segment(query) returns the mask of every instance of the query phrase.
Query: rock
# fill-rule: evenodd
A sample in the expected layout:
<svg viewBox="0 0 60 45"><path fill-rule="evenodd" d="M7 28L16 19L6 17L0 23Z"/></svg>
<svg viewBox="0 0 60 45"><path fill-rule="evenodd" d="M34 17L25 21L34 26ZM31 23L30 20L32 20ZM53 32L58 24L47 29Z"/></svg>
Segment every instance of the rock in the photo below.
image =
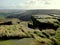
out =
<svg viewBox="0 0 60 45"><path fill-rule="evenodd" d="M60 21L60 15L56 14L49 14L49 15L54 17Z"/></svg>
<svg viewBox="0 0 60 45"><path fill-rule="evenodd" d="M46 18L44 19L48 18L52 18L52 16L48 15L32 15L31 19L32 18L41 19L43 19Z"/></svg>
<svg viewBox="0 0 60 45"><path fill-rule="evenodd" d="M48 15L32 15L31 19L32 19L34 27L38 27L40 30L45 29L52 29L56 30L58 27L59 22L55 17Z"/></svg>
<svg viewBox="0 0 60 45"><path fill-rule="evenodd" d="M7 18L5 19L0 19L0 25L8 25L19 24L20 22L20 20L16 18L11 18L13 19L8 18L10 19Z"/></svg>

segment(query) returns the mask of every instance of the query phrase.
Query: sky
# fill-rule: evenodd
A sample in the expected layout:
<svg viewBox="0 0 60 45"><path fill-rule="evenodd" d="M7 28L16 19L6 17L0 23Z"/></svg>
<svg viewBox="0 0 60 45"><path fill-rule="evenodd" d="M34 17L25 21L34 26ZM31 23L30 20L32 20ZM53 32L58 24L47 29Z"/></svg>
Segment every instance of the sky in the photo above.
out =
<svg viewBox="0 0 60 45"><path fill-rule="evenodd" d="M60 0L0 0L0 9L60 9Z"/></svg>

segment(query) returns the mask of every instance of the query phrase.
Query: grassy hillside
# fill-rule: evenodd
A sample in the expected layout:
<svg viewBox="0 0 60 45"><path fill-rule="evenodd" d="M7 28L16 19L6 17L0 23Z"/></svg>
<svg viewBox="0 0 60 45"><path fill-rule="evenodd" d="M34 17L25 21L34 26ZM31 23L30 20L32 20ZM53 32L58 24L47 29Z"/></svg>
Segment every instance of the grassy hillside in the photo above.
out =
<svg viewBox="0 0 60 45"><path fill-rule="evenodd" d="M58 21L58 22L56 22L58 26L58 28L55 30L54 29L50 29L50 28L42 29L41 31L37 26L36 28L33 28L34 27L33 22L29 21L18 20L19 19L15 20L16 16L17 18L23 18L23 19L26 19L29 20L32 14L35 14L41 12L39 10L36 11L34 10L31 11L31 10L29 10L25 12L17 15L14 15L12 16L12 15L10 15L11 17L10 19L7 18L5 19L5 17L4 16L0 16L1 19L0 19L0 45L60 45L60 22ZM11 22L12 24L9 25L7 24L8 23ZM50 20L51 22L53 21ZM31 27L28 26L31 26ZM10 17L8 16L8 17ZM29 16L27 17L27 16ZM15 22L17 22L15 23ZM30 24L32 24L30 25ZM42 11L43 12L43 11ZM50 11L49 11L50 12ZM28 12L28 13L27 13ZM14 17L14 18L13 18ZM13 19L12 18L13 18ZM18 21L17 20L18 20ZM6 23L7 22L7 23ZM13 22L13 23L12 22ZM54 22L55 23L55 22ZM58 22L59 22L59 23ZM30 24L29 24L30 23ZM37 23L38 24L38 23ZM55 25L56 26L56 25ZM32 28L31 28L32 27Z"/></svg>
<svg viewBox="0 0 60 45"><path fill-rule="evenodd" d="M57 33L55 37L56 37L56 40L54 38L55 31L51 29L46 29L46 30L40 31L39 29L31 29L31 28L28 28L28 25L27 24L28 24L28 22L22 21L22 22L20 22L20 24L16 24L16 25L2 25L0 26L0 43L1 45L17 45L18 44L18 45L25 45L29 43L29 45L40 45L41 44L41 45L54 45L59 43L56 42L56 40L59 40L59 39L57 39L57 37L59 37ZM30 39L30 38L33 38L33 39ZM26 38L25 40L24 38ZM10 39L12 39L11 41ZM17 41L16 39L18 39ZM49 31L49 30L51 30ZM13 39L15 39L13 40ZM52 32L53 31L53 32ZM25 41L26 40L26 41ZM32 42L31 41L32 41ZM60 41L59 41L60 42ZM31 43L30 43L31 42Z"/></svg>

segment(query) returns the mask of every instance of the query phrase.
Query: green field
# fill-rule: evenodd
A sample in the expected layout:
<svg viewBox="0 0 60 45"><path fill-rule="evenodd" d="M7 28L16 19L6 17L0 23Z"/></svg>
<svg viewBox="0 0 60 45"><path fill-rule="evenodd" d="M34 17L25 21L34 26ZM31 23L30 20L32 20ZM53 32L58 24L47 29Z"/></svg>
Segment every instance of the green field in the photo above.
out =
<svg viewBox="0 0 60 45"><path fill-rule="evenodd" d="M25 39L21 39L9 40L0 41L0 45L30 45L34 39L32 38L23 38Z"/></svg>

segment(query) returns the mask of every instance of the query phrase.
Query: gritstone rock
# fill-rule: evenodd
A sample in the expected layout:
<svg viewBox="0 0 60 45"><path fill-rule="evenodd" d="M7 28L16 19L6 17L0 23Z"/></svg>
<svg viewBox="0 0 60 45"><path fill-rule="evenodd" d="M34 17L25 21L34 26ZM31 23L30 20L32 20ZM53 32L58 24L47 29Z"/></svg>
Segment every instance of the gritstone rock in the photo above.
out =
<svg viewBox="0 0 60 45"><path fill-rule="evenodd" d="M56 17L49 15L32 15L31 18L33 22L34 27L38 27L40 30L45 29L52 29L56 30L58 27L59 22L56 18Z"/></svg>

